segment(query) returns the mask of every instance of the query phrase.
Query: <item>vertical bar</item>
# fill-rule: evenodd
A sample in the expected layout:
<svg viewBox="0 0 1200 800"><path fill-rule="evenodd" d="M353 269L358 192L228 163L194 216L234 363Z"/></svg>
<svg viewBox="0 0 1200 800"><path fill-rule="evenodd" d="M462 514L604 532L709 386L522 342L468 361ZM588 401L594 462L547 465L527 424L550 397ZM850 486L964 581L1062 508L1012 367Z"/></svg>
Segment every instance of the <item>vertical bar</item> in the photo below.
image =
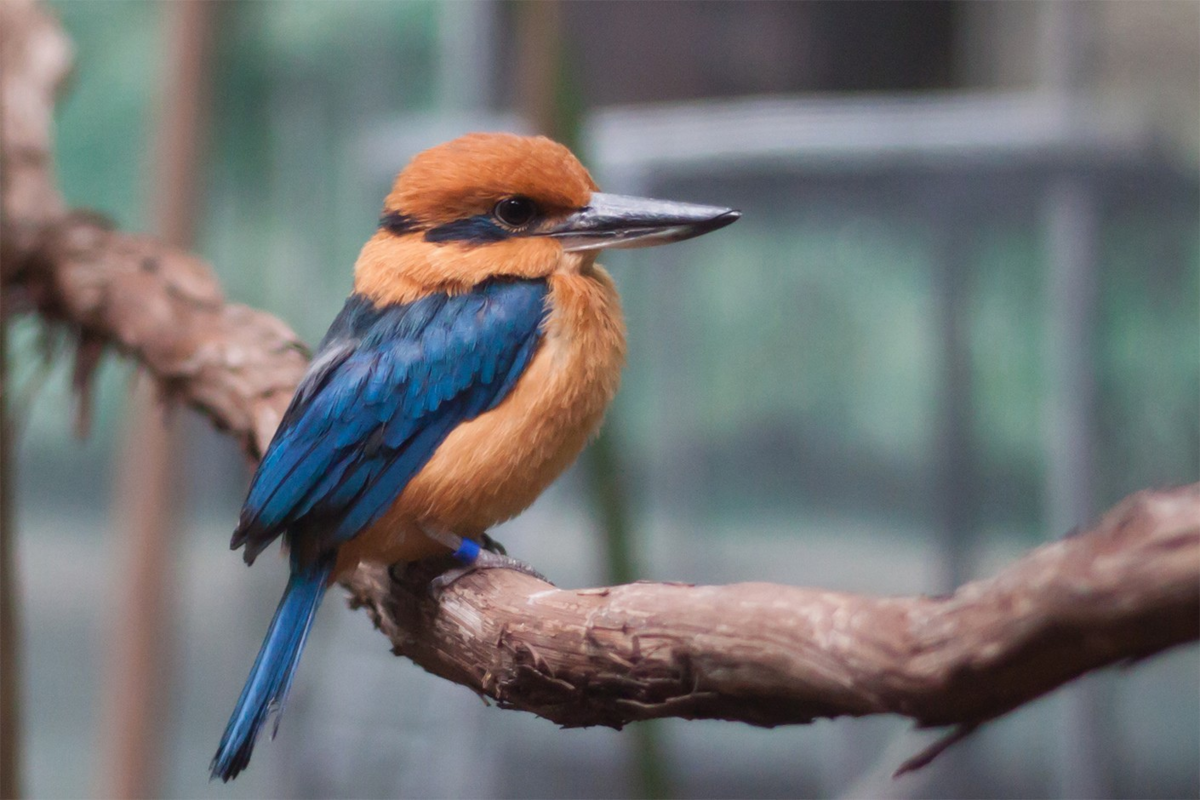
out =
<svg viewBox="0 0 1200 800"><path fill-rule="evenodd" d="M494 36L496 10L494 0L460 0L440 4L438 8L439 38L437 79L438 83L438 105L443 111L478 112L486 107L494 88L488 83L493 73L492 43Z"/></svg>
<svg viewBox="0 0 1200 800"><path fill-rule="evenodd" d="M965 197L941 187L934 192L939 199L935 204L936 246L934 254L937 286L936 309L941 349L941 368L938 382L937 487L941 536L939 551L941 570L938 589L950 591L967 581L973 572L978 481L972 432L973 406L973 384L968 313L971 291L971 268L967 251L972 231Z"/></svg>
<svg viewBox="0 0 1200 800"><path fill-rule="evenodd" d="M1046 479L1047 523L1052 535L1062 535L1088 520L1094 512L1094 471L1093 467L1095 386L1093 335L1097 291L1095 271L1099 225L1095 190L1082 176L1066 174L1052 179L1047 190L1043 212L1049 265L1047 346L1048 392L1046 415L1047 474ZM1114 786L1110 765L1115 751L1108 740L1107 706L1111 692L1102 676L1094 676L1066 690L1061 701L1065 706L1061 724L1058 794L1065 798L1096 798L1113 795ZM1096 12L1090 3L1063 2L1039 4L1039 87L1058 102L1068 122L1079 100L1085 96L1092 65L1091 44Z"/></svg>
<svg viewBox="0 0 1200 800"><path fill-rule="evenodd" d="M118 466L115 521L120 538L117 613L113 615L111 646L108 659L101 733L102 796L117 798L151 797L160 794L160 765L165 724L171 630L171 600L167 585L173 572L174 492L180 436L158 401L152 380L140 375L130 397L126 422L127 431Z"/></svg>
<svg viewBox="0 0 1200 800"><path fill-rule="evenodd" d="M558 82L563 80L561 36L563 9L560 0L526 0L516 7L518 16L517 27L518 50L520 62L520 100L521 110L536 131L561 141L569 147L575 147L579 127L577 119L568 119L561 113L558 102Z"/></svg>
<svg viewBox="0 0 1200 800"><path fill-rule="evenodd" d="M174 571L172 533L178 513L174 489L185 447L176 425L165 416L150 381L142 379L133 394L128 414L129 435L121 459L116 500L123 543L119 609L105 695L107 705L103 719L103 796L123 798L159 797L170 680L171 607L169 589ZM195 238L201 144L206 125L215 4L198 0L183 0L166 6L170 70L162 95L153 192L157 231L162 239L177 247L188 247Z"/></svg>
<svg viewBox="0 0 1200 800"><path fill-rule="evenodd" d="M1077 176L1064 176L1055 180L1048 189L1044 214L1049 258L1046 431L1048 469L1046 479L1047 524L1053 535L1062 535L1088 521L1094 513L1094 440L1096 384L1094 362L1094 317L1097 298L1096 262L1099 225L1095 192L1086 180ZM1065 690L1058 794L1065 798L1096 798L1110 796L1114 789L1110 769L1112 749L1106 737L1108 688L1101 679L1095 676Z"/></svg>
<svg viewBox="0 0 1200 800"><path fill-rule="evenodd" d="M1097 291L1095 269L1098 226L1096 203L1089 185L1081 178L1068 176L1057 179L1047 191L1045 217L1049 263L1048 378L1047 437L1049 470L1047 475L1048 525L1053 534L1062 534L1090 519L1094 508L1094 470L1092 458L1095 392L1093 327Z"/></svg>
<svg viewBox="0 0 1200 800"><path fill-rule="evenodd" d="M21 722L22 712L20 699L22 664L20 618L16 604L19 594L16 586L15 531L13 463L13 431L9 414L11 386L7 355L7 316L0 316L0 651L3 655L3 662L0 666L0 797L18 799L21 789Z"/></svg>
<svg viewBox="0 0 1200 800"><path fill-rule="evenodd" d="M1088 48L1094 14L1088 3L1078 2L1041 3L1035 7L1039 16L1037 48L1039 89L1067 100L1086 86L1090 60Z"/></svg>
<svg viewBox="0 0 1200 800"><path fill-rule="evenodd" d="M974 387L969 315L972 290L971 242L975 234L975 220L970 209L970 186L935 184L928 189L934 199L930 219L935 226L934 268L936 284L936 313L941 351L937 404L938 412L936 475L936 495L940 537L938 551L939 571L938 588L949 592L971 579L975 566L978 517L979 478L975 441L972 429L974 414ZM974 742L966 741L945 754L937 776L936 790L946 796L969 796L977 794L978 755Z"/></svg>
<svg viewBox="0 0 1200 800"><path fill-rule="evenodd" d="M520 98L523 112L536 130L556 139L579 152L582 105L574 101L564 46L564 4L558 1L544 2L526 0L518 6L518 51L521 55L522 82ZM622 485L623 469L615 431L616 419L610 414L609 419L583 456L582 462L587 489L603 535L609 581L625 584L635 579L638 571L627 492ZM630 742L635 770L634 795L647 798L671 797L672 791L662 746L662 727L656 719L630 726Z"/></svg>

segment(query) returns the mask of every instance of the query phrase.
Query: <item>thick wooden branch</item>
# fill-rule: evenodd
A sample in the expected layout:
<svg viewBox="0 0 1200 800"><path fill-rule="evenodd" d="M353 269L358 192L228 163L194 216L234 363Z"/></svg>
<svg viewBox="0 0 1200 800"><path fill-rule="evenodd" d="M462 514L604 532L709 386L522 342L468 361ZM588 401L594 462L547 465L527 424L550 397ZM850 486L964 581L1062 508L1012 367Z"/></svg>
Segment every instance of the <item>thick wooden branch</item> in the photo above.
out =
<svg viewBox="0 0 1200 800"><path fill-rule="evenodd" d="M201 260L149 238L114 231L85 214L70 214L46 228L19 285L45 319L64 323L78 335L76 383L85 392L89 373L106 346L131 356L158 380L167 398L184 403L206 415L218 428L231 432L254 459L262 455L308 362L307 350L288 326L269 314L242 305L225 303L212 270Z"/></svg>
<svg viewBox="0 0 1200 800"><path fill-rule="evenodd" d="M527 710L566 726L621 725L653 717L714 718L771 726L831 717L891 713L912 717L921 726L974 726L1005 713L1090 670L1142 658L1200 637L1200 488L1199 484L1163 492L1142 492L1127 499L1086 532L1040 547L992 578L971 583L944 597L877 597L758 583L716 586L641 583L600 589L564 590L515 571L491 570L469 574L434 600L423 568L396 580L382 567L362 567L349 583L354 604L366 607L395 650L433 673L468 686L505 707Z"/></svg>

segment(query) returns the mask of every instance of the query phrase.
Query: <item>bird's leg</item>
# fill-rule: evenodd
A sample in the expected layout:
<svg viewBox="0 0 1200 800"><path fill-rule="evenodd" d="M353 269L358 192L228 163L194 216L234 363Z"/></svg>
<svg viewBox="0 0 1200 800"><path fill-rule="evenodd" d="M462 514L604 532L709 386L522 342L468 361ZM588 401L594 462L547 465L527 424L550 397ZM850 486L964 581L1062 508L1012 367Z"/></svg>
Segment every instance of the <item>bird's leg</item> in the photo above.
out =
<svg viewBox="0 0 1200 800"><path fill-rule="evenodd" d="M449 569L432 580L430 586L435 596L462 577L477 570L500 568L516 570L548 583L545 577L528 564L507 555L496 542L485 534L483 538L485 547L473 540L451 533L422 528L425 535L451 549L453 558L460 562L462 566ZM488 545L498 548L500 552L490 549Z"/></svg>

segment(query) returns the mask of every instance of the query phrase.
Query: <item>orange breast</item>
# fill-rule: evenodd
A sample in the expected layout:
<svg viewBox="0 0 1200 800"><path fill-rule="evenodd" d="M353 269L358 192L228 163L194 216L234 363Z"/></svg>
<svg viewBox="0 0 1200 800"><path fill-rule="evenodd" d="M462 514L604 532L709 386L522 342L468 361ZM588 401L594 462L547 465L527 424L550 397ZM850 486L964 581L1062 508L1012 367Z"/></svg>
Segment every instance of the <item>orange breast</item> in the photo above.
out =
<svg viewBox="0 0 1200 800"><path fill-rule="evenodd" d="M364 559L386 563L416 559L445 550L420 533L421 526L475 538L492 526L520 513L571 464L597 429L616 391L625 353L625 332L617 294L609 276L597 266L580 273L560 273L550 276L549 313L543 343L506 399L490 411L455 428L382 519L341 547L336 573L341 574Z"/></svg>

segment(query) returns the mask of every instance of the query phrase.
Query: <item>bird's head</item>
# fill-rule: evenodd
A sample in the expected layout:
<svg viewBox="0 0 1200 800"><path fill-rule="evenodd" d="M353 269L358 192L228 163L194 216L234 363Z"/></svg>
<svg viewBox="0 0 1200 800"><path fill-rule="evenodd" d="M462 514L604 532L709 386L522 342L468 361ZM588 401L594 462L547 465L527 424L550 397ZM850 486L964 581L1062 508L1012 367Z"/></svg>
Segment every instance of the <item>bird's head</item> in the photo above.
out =
<svg viewBox="0 0 1200 800"><path fill-rule="evenodd" d="M356 265L355 290L378 303L406 302L430 291L464 291L492 277L543 278L560 271L586 272L591 269L599 249L639 247L683 240L726 226L741 216L732 209L601 194L589 174L567 148L544 137L476 133L467 135L418 154L398 176L385 202L379 228L365 246Z"/></svg>

